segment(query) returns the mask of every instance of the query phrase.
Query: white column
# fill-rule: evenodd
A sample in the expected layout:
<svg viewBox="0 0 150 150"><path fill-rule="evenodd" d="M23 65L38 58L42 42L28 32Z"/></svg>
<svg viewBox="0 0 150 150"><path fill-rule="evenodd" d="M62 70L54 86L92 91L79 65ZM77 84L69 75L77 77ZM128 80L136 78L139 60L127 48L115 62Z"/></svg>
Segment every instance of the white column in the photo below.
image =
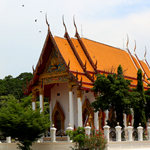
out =
<svg viewBox="0 0 150 150"><path fill-rule="evenodd" d="M72 131L73 129L69 123L69 127L66 128L66 131ZM68 134L67 139L68 140L66 141L71 142L73 141L70 141L70 138Z"/></svg>
<svg viewBox="0 0 150 150"><path fill-rule="evenodd" d="M148 127L147 126L148 136L148 141L150 141L150 123Z"/></svg>
<svg viewBox="0 0 150 150"><path fill-rule="evenodd" d="M109 118L108 117L109 111L107 110L105 111L106 117L105 116L105 121L106 123Z"/></svg>
<svg viewBox="0 0 150 150"><path fill-rule="evenodd" d="M6 143L11 143L11 136L7 137L6 138Z"/></svg>
<svg viewBox="0 0 150 150"><path fill-rule="evenodd" d="M131 108L132 119L131 122L133 126L134 123L134 113L133 108Z"/></svg>
<svg viewBox="0 0 150 150"><path fill-rule="evenodd" d="M74 127L74 116L73 103L73 97L72 86L73 85L69 84L69 106L68 110L69 114L69 124L71 124L71 127Z"/></svg>
<svg viewBox="0 0 150 150"><path fill-rule="evenodd" d="M130 126L130 122L128 128L127 126L128 136L128 141L132 141L132 132L133 128L134 127Z"/></svg>
<svg viewBox="0 0 150 150"><path fill-rule="evenodd" d="M138 141L143 141L143 126L142 128L141 123L139 123L139 127L137 127L138 133Z"/></svg>
<svg viewBox="0 0 150 150"><path fill-rule="evenodd" d="M52 100L50 100L49 108L50 116L50 120L52 123ZM51 126L52 126L52 125L51 124Z"/></svg>
<svg viewBox="0 0 150 150"><path fill-rule="evenodd" d="M56 142L56 127L55 129L54 125L53 123L51 130L50 128L51 132L51 142Z"/></svg>
<svg viewBox="0 0 150 150"><path fill-rule="evenodd" d="M43 93L42 89L40 89L39 94L40 104L40 108L41 108L40 112L44 112L43 111L44 102L43 104L44 101L43 97Z"/></svg>
<svg viewBox="0 0 150 150"><path fill-rule="evenodd" d="M103 126L104 130L104 134L108 142L109 142L109 128L110 128L107 124L107 123L106 121L104 128Z"/></svg>
<svg viewBox="0 0 150 150"><path fill-rule="evenodd" d="M121 128L123 127L119 126L119 122L118 121L116 128L115 126L116 132L116 141L121 141Z"/></svg>
<svg viewBox="0 0 150 150"><path fill-rule="evenodd" d="M98 111L94 113L94 125L97 131L98 129L99 131L99 122L98 115Z"/></svg>
<svg viewBox="0 0 150 150"><path fill-rule="evenodd" d="M124 127L126 128L127 125L126 120L126 114L123 114L124 118Z"/></svg>
<svg viewBox="0 0 150 150"><path fill-rule="evenodd" d="M82 127L82 97L81 99L82 95L80 94L82 94L80 89L77 89L77 112L78 124L78 128L79 126Z"/></svg>
<svg viewBox="0 0 150 150"><path fill-rule="evenodd" d="M32 109L35 110L36 110L36 97L35 93L32 92Z"/></svg>

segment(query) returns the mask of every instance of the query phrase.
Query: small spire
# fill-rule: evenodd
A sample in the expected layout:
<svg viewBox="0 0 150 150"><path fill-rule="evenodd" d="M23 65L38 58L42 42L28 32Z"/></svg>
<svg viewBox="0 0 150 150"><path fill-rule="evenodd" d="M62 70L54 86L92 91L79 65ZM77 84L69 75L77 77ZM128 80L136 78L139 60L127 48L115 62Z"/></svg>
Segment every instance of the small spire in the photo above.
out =
<svg viewBox="0 0 150 150"><path fill-rule="evenodd" d="M105 125L107 125L107 121L106 120Z"/></svg>
<svg viewBox="0 0 150 150"><path fill-rule="evenodd" d="M117 122L118 127L119 126L119 122Z"/></svg>
<svg viewBox="0 0 150 150"><path fill-rule="evenodd" d="M90 126L89 125L88 121L86 126Z"/></svg>
<svg viewBox="0 0 150 150"><path fill-rule="evenodd" d="M48 25L48 30L50 30L48 21L47 20L47 14L46 12L45 16L47 27Z"/></svg>
<svg viewBox="0 0 150 150"><path fill-rule="evenodd" d="M147 54L146 45L145 48L144 61L146 58L146 52Z"/></svg>
<svg viewBox="0 0 150 150"><path fill-rule="evenodd" d="M130 123L129 121L129 125L130 127Z"/></svg>
<svg viewBox="0 0 150 150"><path fill-rule="evenodd" d="M75 21L75 14L73 17L73 22L76 30L76 34L75 35L78 33L77 28Z"/></svg>
<svg viewBox="0 0 150 150"><path fill-rule="evenodd" d="M128 50L128 48L129 40L128 35L127 33L127 44L126 45Z"/></svg>
<svg viewBox="0 0 150 150"><path fill-rule="evenodd" d="M141 126L141 123L139 123L139 126Z"/></svg>
<svg viewBox="0 0 150 150"><path fill-rule="evenodd" d="M69 128L71 126L70 122L69 124Z"/></svg>
<svg viewBox="0 0 150 150"><path fill-rule="evenodd" d="M67 33L67 29L65 24L64 21L64 13L62 17L63 24L65 28L65 33Z"/></svg>
<svg viewBox="0 0 150 150"><path fill-rule="evenodd" d="M54 124L52 126L54 129Z"/></svg>
<svg viewBox="0 0 150 150"><path fill-rule="evenodd" d="M136 40L134 40L135 42L134 53L135 55L136 53Z"/></svg>

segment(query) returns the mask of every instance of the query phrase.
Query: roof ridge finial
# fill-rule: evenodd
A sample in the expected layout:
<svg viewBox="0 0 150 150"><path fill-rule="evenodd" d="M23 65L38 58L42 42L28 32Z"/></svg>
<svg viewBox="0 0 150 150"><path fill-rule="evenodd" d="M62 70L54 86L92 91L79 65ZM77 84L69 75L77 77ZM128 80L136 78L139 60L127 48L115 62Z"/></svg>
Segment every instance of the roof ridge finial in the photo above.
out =
<svg viewBox="0 0 150 150"><path fill-rule="evenodd" d="M48 30L50 30L48 21L47 20L47 12L45 15L46 23L48 26Z"/></svg>
<svg viewBox="0 0 150 150"><path fill-rule="evenodd" d="M136 53L136 40L134 40L135 42L134 53L135 55Z"/></svg>
<svg viewBox="0 0 150 150"><path fill-rule="evenodd" d="M145 62L147 50L145 45L145 49L144 60Z"/></svg>
<svg viewBox="0 0 150 150"><path fill-rule="evenodd" d="M65 33L67 33L67 29L65 24L64 21L64 13L62 17L63 24L65 28Z"/></svg>
<svg viewBox="0 0 150 150"><path fill-rule="evenodd" d="M75 21L75 14L73 17L73 21L76 31L75 37L77 33L78 33L77 28Z"/></svg>
<svg viewBox="0 0 150 150"><path fill-rule="evenodd" d="M127 33L127 44L126 45L128 50L129 38Z"/></svg>

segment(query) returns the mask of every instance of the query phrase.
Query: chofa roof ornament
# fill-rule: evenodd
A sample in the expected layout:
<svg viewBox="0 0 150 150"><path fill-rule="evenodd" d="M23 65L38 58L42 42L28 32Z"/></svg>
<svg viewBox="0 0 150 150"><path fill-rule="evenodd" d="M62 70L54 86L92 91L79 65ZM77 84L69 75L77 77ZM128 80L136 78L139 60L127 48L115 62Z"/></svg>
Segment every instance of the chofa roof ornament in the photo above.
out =
<svg viewBox="0 0 150 150"><path fill-rule="evenodd" d="M48 30L50 30L49 24L47 20L47 12L45 15L46 23L48 27Z"/></svg>
<svg viewBox="0 0 150 150"><path fill-rule="evenodd" d="M127 43L126 46L128 50L128 48L129 40L128 33L127 36Z"/></svg>
<svg viewBox="0 0 150 150"><path fill-rule="evenodd" d="M73 17L73 21L76 31L75 36L75 38L78 33L77 28L75 21L75 14Z"/></svg>
<svg viewBox="0 0 150 150"><path fill-rule="evenodd" d="M135 42L134 53L135 55L136 53L136 40L134 40Z"/></svg>
<svg viewBox="0 0 150 150"><path fill-rule="evenodd" d="M65 33L67 33L67 29L65 24L64 21L64 13L62 17L63 24L65 28Z"/></svg>
<svg viewBox="0 0 150 150"><path fill-rule="evenodd" d="M146 46L145 45L145 49L144 60L143 58L144 62L146 60L146 56L147 52Z"/></svg>

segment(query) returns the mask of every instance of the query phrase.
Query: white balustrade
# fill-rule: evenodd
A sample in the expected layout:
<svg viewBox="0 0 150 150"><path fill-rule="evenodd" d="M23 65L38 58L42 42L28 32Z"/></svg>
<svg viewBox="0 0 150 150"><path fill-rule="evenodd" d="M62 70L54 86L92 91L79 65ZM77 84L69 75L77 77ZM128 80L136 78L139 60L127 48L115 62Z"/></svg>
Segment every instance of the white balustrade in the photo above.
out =
<svg viewBox="0 0 150 150"><path fill-rule="evenodd" d="M137 127L138 133L138 141L143 141L143 126L142 128L141 123L139 123L139 127Z"/></svg>
<svg viewBox="0 0 150 150"><path fill-rule="evenodd" d="M119 126L119 122L118 121L116 128L115 126L116 132L116 141L121 141L121 128L123 127Z"/></svg>
<svg viewBox="0 0 150 150"><path fill-rule="evenodd" d="M128 136L128 141L132 141L132 132L133 128L134 127L130 126L130 122L128 128L127 126Z"/></svg>
<svg viewBox="0 0 150 150"><path fill-rule="evenodd" d="M106 121L104 128L103 126L104 130L104 135L107 139L108 143L109 141L109 128L110 128L107 124L107 123Z"/></svg>
<svg viewBox="0 0 150 150"><path fill-rule="evenodd" d="M53 123L51 130L50 128L51 132L51 142L56 142L56 127L55 129L54 125Z"/></svg>
<svg viewBox="0 0 150 150"><path fill-rule="evenodd" d="M150 123L148 127L147 126L148 136L148 141L150 141Z"/></svg>
<svg viewBox="0 0 150 150"><path fill-rule="evenodd" d="M11 136L7 137L6 138L6 143L11 143Z"/></svg>
<svg viewBox="0 0 150 150"><path fill-rule="evenodd" d="M85 134L90 135L91 128L87 122L87 126L85 128Z"/></svg>
<svg viewBox="0 0 150 150"><path fill-rule="evenodd" d="M66 131L72 131L73 129L69 123L69 127L66 128ZM70 142L71 142L69 135L67 137L67 141Z"/></svg>

